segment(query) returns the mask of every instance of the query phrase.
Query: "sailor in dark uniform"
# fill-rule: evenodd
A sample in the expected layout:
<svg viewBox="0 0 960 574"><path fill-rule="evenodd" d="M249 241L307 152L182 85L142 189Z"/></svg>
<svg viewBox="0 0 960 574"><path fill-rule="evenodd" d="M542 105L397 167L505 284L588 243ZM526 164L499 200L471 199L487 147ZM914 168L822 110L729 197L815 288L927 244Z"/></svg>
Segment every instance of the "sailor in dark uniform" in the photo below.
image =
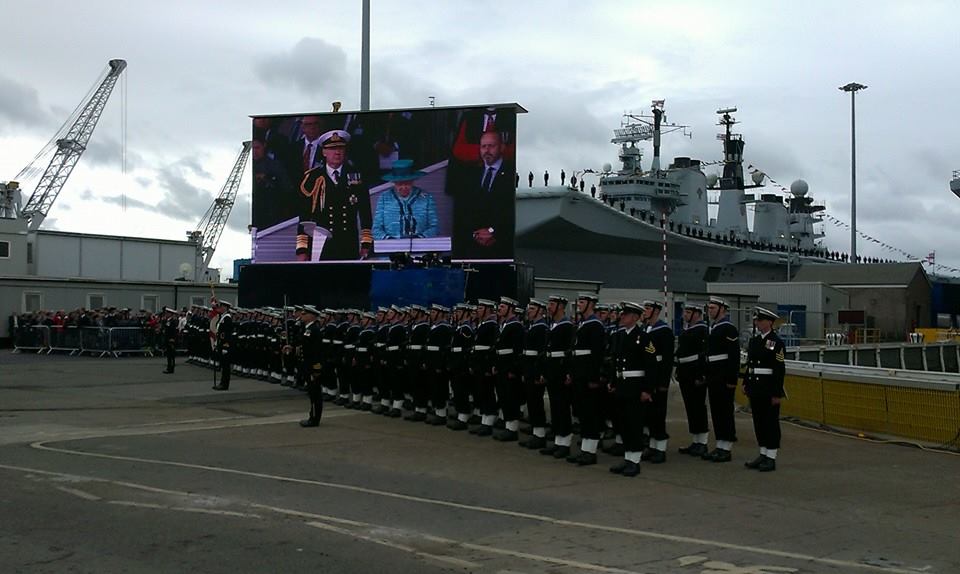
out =
<svg viewBox="0 0 960 574"><path fill-rule="evenodd" d="M233 320L230 314L231 305L225 301L219 301L216 306L218 312L220 316L217 324L216 343L216 353L220 363L221 377L219 384L213 386L213 390L219 390L224 391L229 390L231 371L232 346L234 342L234 325Z"/></svg>
<svg viewBox="0 0 960 574"><path fill-rule="evenodd" d="M706 344L706 377L711 415L716 438L716 449L703 455L702 459L714 462L730 462L733 443L737 441L734 413L734 398L739 375L740 356L739 331L729 320L727 303L720 297L710 297L707 307L711 322Z"/></svg>
<svg viewBox="0 0 960 574"><path fill-rule="evenodd" d="M404 399L404 384L406 373L403 357L404 348L407 340L406 311L397 305L392 305L386 318L391 324L388 332L385 350L387 386L392 400L391 407L383 414L391 418L401 418Z"/></svg>
<svg viewBox="0 0 960 574"><path fill-rule="evenodd" d="M166 368L163 373L170 374L174 373L175 365L176 343L178 332L178 317L175 309L164 307L165 318L162 327L162 331L164 346L164 353L166 360Z"/></svg>
<svg viewBox="0 0 960 574"><path fill-rule="evenodd" d="M393 311L383 307L379 307L377 312L376 327L376 334L373 345L373 360L375 377L376 393L379 400L371 409L371 413L387 415L392 407L390 392L390 378L392 374L387 364L388 357L386 350L389 334L392 325Z"/></svg>
<svg viewBox="0 0 960 574"><path fill-rule="evenodd" d="M623 461L611 467L610 472L629 477L639 475L643 449L644 405L652 402L655 385L647 369L655 364L647 350L649 342L649 336L639 320L644 308L634 302L623 302L620 317L620 329L614 333L611 344L613 375L608 387L616 398L618 428L623 442Z"/></svg>
<svg viewBox="0 0 960 574"><path fill-rule="evenodd" d="M683 314L684 328L678 337L675 365L676 374L683 400L692 441L688 446L680 447L679 453L699 457L707 453L708 429L706 398L707 390L705 376L705 361L704 352L708 329L707 325L702 319L702 308L696 304L686 303Z"/></svg>
<svg viewBox="0 0 960 574"><path fill-rule="evenodd" d="M521 414L521 406L524 401L521 377L521 360L524 338L524 327L516 315L515 309L520 304L510 297L501 297L498 309L498 316L501 322L500 333L496 343L495 366L493 372L496 378L497 405L503 416L504 428L494 433L494 439L503 442L518 441L519 421Z"/></svg>
<svg viewBox="0 0 960 574"><path fill-rule="evenodd" d="M447 366L451 379L456 417L449 420L447 426L450 430L461 431L467 429L472 409L470 397L475 387L474 380L475 375L470 371L470 355L474 339L475 329L472 319L473 307L465 302L455 306L454 329L451 344L447 358Z"/></svg>
<svg viewBox="0 0 960 574"><path fill-rule="evenodd" d="M426 361L426 348L431 328L426 308L418 304L410 305L410 316L411 322L404 352L404 359L406 379L405 390L412 396L414 411L403 418L411 422L426 422L430 387L429 373Z"/></svg>
<svg viewBox="0 0 960 574"><path fill-rule="evenodd" d="M493 310L496 305L492 300L479 299L477 303L477 318L478 324L470 357L471 370L474 377L474 389L473 394L476 406L480 410L481 420L480 425L468 431L478 436L491 436L497 416L496 386L493 371L496 354L495 349L500 330L496 315Z"/></svg>
<svg viewBox="0 0 960 574"><path fill-rule="evenodd" d="M662 304L658 301L645 301L643 319L646 325L647 341L645 351L648 355L648 365L645 370L652 389L652 401L647 403L647 415L644 422L650 431L649 447L643 453L645 461L655 464L664 463L666 459L667 442L669 437L666 430L666 421L669 386L673 368L674 346L674 334L669 325L660 318Z"/></svg>
<svg viewBox="0 0 960 574"><path fill-rule="evenodd" d="M546 304L538 299L529 299L526 315L528 326L524 340L522 362L523 366L522 377L529 419L532 426L532 434L527 440L519 442L521 447L538 450L546 446L546 414L544 402L544 394L546 390L546 382L543 372L543 366L548 342L549 328L545 314Z"/></svg>
<svg viewBox="0 0 960 574"><path fill-rule="evenodd" d="M353 365L355 371L354 376L358 391L361 397L361 403L358 408L363 411L370 411L373 407L373 387L375 379L375 367L373 361L377 330L376 322L377 314L373 312L365 312L361 315L360 330L356 338Z"/></svg>
<svg viewBox="0 0 960 574"><path fill-rule="evenodd" d="M369 190L361 175L347 159L346 149L351 136L343 130L331 130L321 135L319 141L324 159L320 165L306 172L300 186L301 193L309 199L309 218L332 234L324 243L319 260L350 260L363 259L370 255L373 247L372 224Z"/></svg>
<svg viewBox="0 0 960 574"><path fill-rule="evenodd" d="M755 307L755 324L758 332L749 342L747 353L747 368L744 381L744 391L749 399L757 441L760 447L760 456L744 464L748 468L767 472L776 470L776 459L780 445L781 433L779 424L780 404L785 395L784 387L785 371L785 346L783 341L773 329L774 322L780 319L776 313L761 307Z"/></svg>
<svg viewBox="0 0 960 574"><path fill-rule="evenodd" d="M570 359L569 354L574 340L575 332L573 323L566 316L567 299L559 295L552 295L548 298L547 313L551 322L543 362L543 376L545 380L550 403L551 426L554 433L554 443L540 449L540 454L562 459L570 455L570 449L572 442L572 415L571 411L573 398L572 381L568 376Z"/></svg>
<svg viewBox="0 0 960 574"><path fill-rule="evenodd" d="M307 391L311 406L308 418L299 422L302 427L315 427L319 425L323 410L323 392L320 377L320 373L324 366L321 354L321 341L323 334L323 330L317 319L320 314L318 310L312 306L306 305L302 307L301 318L304 324L301 340L303 355L303 363L306 370L305 375Z"/></svg>
<svg viewBox="0 0 960 574"><path fill-rule="evenodd" d="M601 378L606 344L605 327L593 311L598 300L595 294L586 293L578 295L578 310L581 320L577 329L575 346L571 352L570 377L574 387L581 428L580 454L568 456L566 461L582 466L591 465L597 462L596 452L601 438L602 424L600 405L605 388L601 388Z"/></svg>
<svg viewBox="0 0 960 574"><path fill-rule="evenodd" d="M429 383L429 395L432 411L427 417L426 422L434 426L440 426L447 423L447 405L450 395L450 374L447 369L447 362L446 357L449 352L453 335L453 327L448 320L450 309L438 304L432 304L430 310L430 319L431 325L425 352Z"/></svg>

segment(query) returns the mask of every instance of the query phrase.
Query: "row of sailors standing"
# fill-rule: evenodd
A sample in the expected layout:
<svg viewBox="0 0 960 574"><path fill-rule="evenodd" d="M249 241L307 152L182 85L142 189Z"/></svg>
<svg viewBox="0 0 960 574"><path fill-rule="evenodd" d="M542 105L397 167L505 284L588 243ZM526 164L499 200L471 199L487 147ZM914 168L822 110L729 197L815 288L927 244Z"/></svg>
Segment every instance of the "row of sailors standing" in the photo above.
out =
<svg viewBox="0 0 960 574"><path fill-rule="evenodd" d="M728 307L722 299L712 297L706 307L710 325L703 320L701 306L687 305L684 311L685 326L677 341L670 326L660 318L661 302L622 303L618 310L600 315L595 294L581 294L576 301L576 323L567 318L567 299L552 295L547 302L532 299L524 311L515 300L503 296L498 303L483 299L449 309L441 305L380 308L377 312L319 310L309 305L297 307L298 319L290 330L294 334L283 352L298 357L299 370L311 400L310 414L300 425L319 427L324 401L413 422L423 422L505 442L519 441L524 406L531 426L530 433L519 445L581 466L594 465L609 423L616 438L603 451L624 458L609 470L625 476L636 476L640 462L665 463L669 436L666 429L668 390L675 369L683 399L692 441L678 452L718 463L731 461L736 435L734 397L740 373L739 332L727 317ZM783 343L771 329L777 314L758 308L755 319L760 333L751 340L744 388L750 398L761 455L746 465L763 471L774 470L779 443L779 401L783 394ZM708 448L708 404L716 439L713 451ZM549 398L552 441L548 441L545 397ZM572 438L578 424L580 440L575 446ZM451 396L454 413L447 414Z"/></svg>

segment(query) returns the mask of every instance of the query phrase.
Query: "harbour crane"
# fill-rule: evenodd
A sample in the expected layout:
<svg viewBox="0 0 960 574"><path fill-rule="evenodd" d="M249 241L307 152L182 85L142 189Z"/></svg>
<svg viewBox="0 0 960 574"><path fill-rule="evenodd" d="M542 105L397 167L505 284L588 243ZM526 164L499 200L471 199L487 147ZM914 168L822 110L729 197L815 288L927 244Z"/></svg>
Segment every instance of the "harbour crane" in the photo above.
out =
<svg viewBox="0 0 960 574"><path fill-rule="evenodd" d="M19 175L17 179L33 170L37 161L55 147L53 156L42 175L36 188L20 212L20 217L28 220L28 230L33 233L40 227L75 166L85 150L107 102L120 76L127 66L127 61L120 59L109 60L109 66L98 86L86 100L77 108L58 133L63 133L63 137L55 137Z"/></svg>
<svg viewBox="0 0 960 574"><path fill-rule="evenodd" d="M251 147L252 141L245 141L230 173L219 194L201 219L194 231L187 231L187 238L197 243L197 277L206 277L209 266L236 198L238 190Z"/></svg>

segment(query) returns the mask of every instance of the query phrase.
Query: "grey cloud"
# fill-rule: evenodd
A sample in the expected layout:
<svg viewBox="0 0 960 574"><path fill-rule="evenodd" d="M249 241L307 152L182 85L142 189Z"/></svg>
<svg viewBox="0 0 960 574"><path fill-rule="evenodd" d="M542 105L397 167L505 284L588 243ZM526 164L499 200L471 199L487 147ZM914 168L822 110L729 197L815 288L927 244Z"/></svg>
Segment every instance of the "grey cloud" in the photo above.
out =
<svg viewBox="0 0 960 574"><path fill-rule="evenodd" d="M4 76L0 76L0 124L26 126L47 125L51 119L47 111L41 106L37 90L31 87Z"/></svg>
<svg viewBox="0 0 960 574"><path fill-rule="evenodd" d="M105 203L118 205L130 208L139 209L147 211L158 211L157 206L132 198L121 195L104 196L101 200Z"/></svg>
<svg viewBox="0 0 960 574"><path fill-rule="evenodd" d="M149 178L141 176L139 176L135 178L135 180L140 186L145 188L150 186L149 185L153 182Z"/></svg>
<svg viewBox="0 0 960 574"><path fill-rule="evenodd" d="M95 134L89 142L81 160L89 165L112 166L120 167L123 161L123 150L120 142L115 139L107 137L99 137ZM126 164L128 169L135 168L143 163L143 158L137 153L132 151L128 148L126 152Z"/></svg>
<svg viewBox="0 0 960 574"><path fill-rule="evenodd" d="M317 92L329 92L337 90L347 77L346 52L338 46L330 44L318 38L306 37L300 39L288 52L272 55L264 58L255 64L255 71L264 83L279 86L292 85L305 93L313 95Z"/></svg>

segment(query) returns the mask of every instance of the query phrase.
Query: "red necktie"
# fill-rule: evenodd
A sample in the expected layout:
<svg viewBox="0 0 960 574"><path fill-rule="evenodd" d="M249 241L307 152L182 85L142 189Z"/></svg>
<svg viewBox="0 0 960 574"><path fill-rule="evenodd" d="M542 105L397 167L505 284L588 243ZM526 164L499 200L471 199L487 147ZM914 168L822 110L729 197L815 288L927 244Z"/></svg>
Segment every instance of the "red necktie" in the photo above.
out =
<svg viewBox="0 0 960 574"><path fill-rule="evenodd" d="M302 159L304 172L308 171L312 166L312 153L311 155L312 145L307 143L303 153L303 157Z"/></svg>

